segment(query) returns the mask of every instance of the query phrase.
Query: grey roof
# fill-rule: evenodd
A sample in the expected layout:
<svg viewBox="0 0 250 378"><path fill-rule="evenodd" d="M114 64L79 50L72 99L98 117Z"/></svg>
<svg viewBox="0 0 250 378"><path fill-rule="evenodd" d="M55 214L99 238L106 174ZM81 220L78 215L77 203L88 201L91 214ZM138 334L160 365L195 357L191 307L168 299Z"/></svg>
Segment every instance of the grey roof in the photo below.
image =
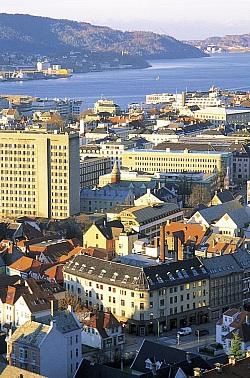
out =
<svg viewBox="0 0 250 378"><path fill-rule="evenodd" d="M212 206L205 209L198 211L201 215L207 222L209 224L219 219L224 215L229 212L243 207L238 200L234 200L222 204L220 205Z"/></svg>
<svg viewBox="0 0 250 378"><path fill-rule="evenodd" d="M130 288L136 290L140 289L143 290L155 289L163 287L177 285L204 279L208 277L208 273L198 258L195 258L172 263L166 263L144 267L139 267L111 261L107 261L90 256L82 255L76 255L71 261L67 263L64 269L64 273L69 273L74 275L117 286Z"/></svg>
<svg viewBox="0 0 250 378"><path fill-rule="evenodd" d="M233 201L234 199L234 197L232 193L228 190L222 190L224 191L220 191L216 193L217 197L219 198L222 203L229 202L229 201Z"/></svg>
<svg viewBox="0 0 250 378"><path fill-rule="evenodd" d="M250 213L247 212L246 208L240 208L235 210L227 213L234 222L238 227L239 228L243 228L248 227L248 226L250 222Z"/></svg>
<svg viewBox="0 0 250 378"><path fill-rule="evenodd" d="M136 356L131 366L131 369L143 373L151 372L146 366L145 362L148 358L152 362L157 362L157 361L162 363L162 368L166 367L169 365L176 366L174 365L180 366L185 372L185 367L183 369L182 364L189 366L193 369L193 368L198 367L206 369L209 369L210 367L201 357L196 355L193 353L189 353L189 356L191 363L188 363L187 358L187 352L179 349L158 343L147 340L144 340L137 355ZM170 375L165 375L166 378ZM190 371L189 374L193 375Z"/></svg>
<svg viewBox="0 0 250 378"><path fill-rule="evenodd" d="M137 198L141 196L147 192L147 189L155 189L158 187L158 183L157 180L143 181L127 181L123 180L118 183L114 184L112 184L112 187L120 191L121 190L129 190L134 194L135 198Z"/></svg>
<svg viewBox="0 0 250 378"><path fill-rule="evenodd" d="M136 207L132 208L135 209L133 213L135 216L137 221L142 225L148 223L149 220L153 220L155 218L164 217L171 213L174 213L180 211L179 207L177 204L173 203L164 203L162 204L157 204L152 206L148 206L136 209ZM128 211L129 213L129 208Z"/></svg>
<svg viewBox="0 0 250 378"><path fill-rule="evenodd" d="M39 317L38 321L43 324L47 325L51 325L50 324L51 321L55 321L57 329L62 333L72 332L81 328L71 312L68 310L64 310L66 311L58 311L52 316L53 315L48 315L43 317Z"/></svg>
<svg viewBox="0 0 250 378"><path fill-rule="evenodd" d="M129 287L135 290L141 288L148 289L148 285L144 274L143 269L136 267L123 264L111 261L107 261L94 257L83 255L77 255L71 261L67 263L64 269L64 272L74 274L81 277L85 277L96 281L108 283L111 285L113 284L117 286L125 287Z"/></svg>
<svg viewBox="0 0 250 378"><path fill-rule="evenodd" d="M108 201L112 200L117 199L121 201L125 200L128 196L133 194L131 190L129 188L121 190L119 190L112 186L108 185L104 187L96 189L90 189L86 188L81 190L80 195L81 200L104 200Z"/></svg>
<svg viewBox="0 0 250 378"><path fill-rule="evenodd" d="M112 228L117 228L121 229L122 232L124 228L124 227L122 223L118 220L112 220L114 221L106 222L96 222L95 224L96 226L99 230L105 237L106 238L110 240L114 238L113 232Z"/></svg>
<svg viewBox="0 0 250 378"><path fill-rule="evenodd" d="M233 254L234 259L235 259L240 266L245 270L250 269L250 254L247 250L243 249L239 249L238 251Z"/></svg>
<svg viewBox="0 0 250 378"><path fill-rule="evenodd" d="M242 268L240 266L231 254L220 256L219 256L211 258L206 258L201 260L203 264L209 273L212 278L213 278L221 276L229 275L233 273L238 273L242 272Z"/></svg>

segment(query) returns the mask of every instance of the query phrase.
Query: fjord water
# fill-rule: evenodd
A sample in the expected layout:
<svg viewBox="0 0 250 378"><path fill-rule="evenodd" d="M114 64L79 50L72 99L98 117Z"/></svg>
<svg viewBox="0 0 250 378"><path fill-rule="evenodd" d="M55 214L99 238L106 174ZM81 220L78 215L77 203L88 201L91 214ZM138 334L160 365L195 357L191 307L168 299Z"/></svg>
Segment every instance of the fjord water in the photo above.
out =
<svg viewBox="0 0 250 378"><path fill-rule="evenodd" d="M92 106L95 101L101 97L113 99L122 107L126 107L128 103L144 101L146 94L168 92L179 92L187 90L207 90L213 85L217 86L224 89L241 90L250 90L250 54L222 54L205 58L176 60L159 60L149 62L153 66L147 69L125 70L86 73L84 74L76 74L67 79L47 80L43 80L24 82L10 82L0 83L0 94L19 94L50 98L82 98L87 106Z"/></svg>

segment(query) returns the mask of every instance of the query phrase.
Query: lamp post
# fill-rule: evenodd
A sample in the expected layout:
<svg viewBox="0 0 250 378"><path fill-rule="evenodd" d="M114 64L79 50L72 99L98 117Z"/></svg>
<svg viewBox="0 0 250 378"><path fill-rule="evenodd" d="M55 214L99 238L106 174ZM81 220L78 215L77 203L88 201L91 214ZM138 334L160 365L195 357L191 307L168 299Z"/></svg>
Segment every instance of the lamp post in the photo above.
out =
<svg viewBox="0 0 250 378"><path fill-rule="evenodd" d="M201 330L197 329L197 334L198 348L198 353L199 351L199 347L200 335L200 331Z"/></svg>

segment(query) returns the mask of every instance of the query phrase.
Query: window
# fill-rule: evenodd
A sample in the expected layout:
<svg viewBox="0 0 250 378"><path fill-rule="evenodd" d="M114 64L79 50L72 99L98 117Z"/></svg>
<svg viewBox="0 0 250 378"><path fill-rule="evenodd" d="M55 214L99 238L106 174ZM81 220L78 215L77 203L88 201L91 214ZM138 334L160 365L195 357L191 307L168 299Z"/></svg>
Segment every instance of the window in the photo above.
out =
<svg viewBox="0 0 250 378"><path fill-rule="evenodd" d="M125 300L121 300L121 306L125 306Z"/></svg>
<svg viewBox="0 0 250 378"><path fill-rule="evenodd" d="M140 303L140 310L144 310L144 303Z"/></svg>

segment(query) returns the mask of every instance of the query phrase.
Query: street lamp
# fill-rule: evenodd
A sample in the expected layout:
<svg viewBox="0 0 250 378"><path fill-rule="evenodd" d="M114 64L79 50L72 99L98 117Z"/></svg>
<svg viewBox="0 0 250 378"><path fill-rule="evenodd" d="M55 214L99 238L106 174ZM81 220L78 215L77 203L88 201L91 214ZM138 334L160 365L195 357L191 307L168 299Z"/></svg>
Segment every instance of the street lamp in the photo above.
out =
<svg viewBox="0 0 250 378"><path fill-rule="evenodd" d="M197 334L198 348L198 353L199 351L199 347L200 335L200 331L201 330L197 329Z"/></svg>

